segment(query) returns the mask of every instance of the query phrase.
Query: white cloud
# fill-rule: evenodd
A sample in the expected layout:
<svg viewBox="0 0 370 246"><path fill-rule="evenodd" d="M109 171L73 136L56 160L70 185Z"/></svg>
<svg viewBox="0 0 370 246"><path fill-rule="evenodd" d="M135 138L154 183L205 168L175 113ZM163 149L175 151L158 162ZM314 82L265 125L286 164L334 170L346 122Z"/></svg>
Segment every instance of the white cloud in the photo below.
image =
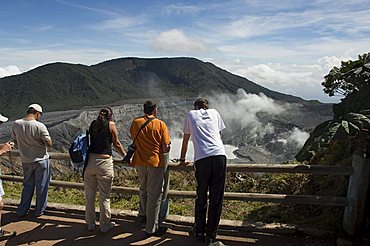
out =
<svg viewBox="0 0 370 246"><path fill-rule="evenodd" d="M318 1L308 4L298 4L298 6L290 1L288 5L277 4L272 2L267 4L251 4L245 7L250 9L243 14L241 11L242 7L238 10L234 9L234 13L228 12L229 17L227 22L220 23L221 30L225 37L229 39L230 37L241 38L247 38L263 36L267 36L277 38L283 37L284 40L296 40L301 38L297 32L304 31L303 36L311 38L318 35L332 37L342 34L349 35L366 35L370 30L370 21L367 17L370 13L369 5L365 1L361 1L364 6L360 6L361 2L348 4L343 2L336 3L334 8L328 8L329 3L323 3ZM270 11L272 7L275 11Z"/></svg>
<svg viewBox="0 0 370 246"><path fill-rule="evenodd" d="M203 51L207 50L207 48L203 41L190 37L186 36L181 30L176 29L172 29L161 33L155 38L152 43L152 48L155 50L160 51L177 52L175 51L184 52L199 51Z"/></svg>
<svg viewBox="0 0 370 246"><path fill-rule="evenodd" d="M20 69L16 66L12 65L11 65L4 67L0 67L0 78L13 75L19 74L21 73Z"/></svg>
<svg viewBox="0 0 370 246"><path fill-rule="evenodd" d="M316 42L304 43L301 44L302 49L307 53L315 55L318 57L322 56L322 54L329 56L335 56L341 59L347 60L348 58L353 57L357 59L357 55L369 52L368 44L370 43L370 37L365 38L351 39L343 39L329 38L320 40Z"/></svg>
<svg viewBox="0 0 370 246"><path fill-rule="evenodd" d="M95 64L101 62L105 60L112 59L118 57L122 57L122 54L110 50L98 49L57 49L0 49L0 57L6 57L8 58L6 62L12 64L17 64L17 66L21 72L25 72L36 66L43 65L49 63L56 62L60 62L77 63L86 65L90 65ZM7 67L8 65L2 63L6 61L0 61L0 66ZM33 57L32 62L30 62L29 57Z"/></svg>
<svg viewBox="0 0 370 246"><path fill-rule="evenodd" d="M183 14L195 14L199 12L203 9L199 6L187 4L172 4L165 7L163 11L166 15L178 14L176 15Z"/></svg>
<svg viewBox="0 0 370 246"><path fill-rule="evenodd" d="M327 74L333 67L339 67L341 66L341 62L344 61L357 59L358 58L348 57L342 57L330 56L326 56L318 59L318 65L320 65L325 73Z"/></svg>
<svg viewBox="0 0 370 246"><path fill-rule="evenodd" d="M34 27L35 30L40 31L47 31L52 29L56 26L55 25L51 25L46 24L36 27Z"/></svg>
<svg viewBox="0 0 370 246"><path fill-rule="evenodd" d="M325 102L335 102L339 101L339 97L330 97L323 92L323 88L321 84L324 80L324 76L335 66L340 66L342 60L354 59L350 57L325 56L318 59L313 63L309 64L292 64L288 63L284 64L277 63L255 64L246 64L244 58L238 58L239 63L236 63L234 58L232 61L223 63L222 67L231 72L246 78L272 90L301 97L308 100L315 99Z"/></svg>
<svg viewBox="0 0 370 246"><path fill-rule="evenodd" d="M98 30L121 30L135 26L139 25L144 23L146 21L141 17L117 17L119 18L109 19L111 20L106 20L99 24L97 24L95 28Z"/></svg>
<svg viewBox="0 0 370 246"><path fill-rule="evenodd" d="M110 10L104 9L100 7L91 7L94 5L85 5L73 3L72 1L60 0L56 0L56 2L66 5L71 7L81 9L82 11L86 11L85 10L93 12L95 14L103 14L111 16L116 15L116 12Z"/></svg>
<svg viewBox="0 0 370 246"><path fill-rule="evenodd" d="M281 82L284 83L291 83L292 81L286 79L288 78L287 74L281 71L280 71L273 67L273 64L257 64L259 65L255 65L244 68L239 69L235 71L238 74L243 75L249 79L253 81L263 81L264 86L273 87ZM280 64L275 64L276 68Z"/></svg>
<svg viewBox="0 0 370 246"><path fill-rule="evenodd" d="M247 38L265 35L275 34L281 30L285 30L305 26L312 24L312 19L300 13L284 13L282 14L278 13L274 15L249 15L241 17L239 20L232 21L226 24L222 29L226 36L234 37L239 38ZM292 19L298 19L299 17L302 21L292 21Z"/></svg>

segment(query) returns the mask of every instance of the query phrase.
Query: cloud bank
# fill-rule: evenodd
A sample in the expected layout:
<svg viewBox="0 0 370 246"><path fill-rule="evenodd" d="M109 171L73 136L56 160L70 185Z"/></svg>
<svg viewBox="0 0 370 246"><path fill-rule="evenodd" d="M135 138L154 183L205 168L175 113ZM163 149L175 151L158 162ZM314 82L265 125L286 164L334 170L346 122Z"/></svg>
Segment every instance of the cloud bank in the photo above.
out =
<svg viewBox="0 0 370 246"><path fill-rule="evenodd" d="M11 65L4 67L0 67L0 78L8 76L20 74L21 73L20 69L16 66L12 65Z"/></svg>
<svg viewBox="0 0 370 246"><path fill-rule="evenodd" d="M314 64L284 64L278 63L256 64L248 65L241 59L236 59L232 65L226 65L228 70L236 74L246 78L270 89L284 93L302 97L310 100L314 99L326 102L335 102L339 101L339 97L333 97L331 98L323 92L323 88L321 84L324 80L324 76L335 66L340 66L341 61L352 59L348 57L325 56L320 58Z"/></svg>
<svg viewBox="0 0 370 246"><path fill-rule="evenodd" d="M203 51L208 50L204 42L198 39L186 36L184 32L180 30L176 29L172 29L161 33L156 37L154 39L152 43L152 47L154 50L161 51L174 52L178 52L185 51L183 52Z"/></svg>

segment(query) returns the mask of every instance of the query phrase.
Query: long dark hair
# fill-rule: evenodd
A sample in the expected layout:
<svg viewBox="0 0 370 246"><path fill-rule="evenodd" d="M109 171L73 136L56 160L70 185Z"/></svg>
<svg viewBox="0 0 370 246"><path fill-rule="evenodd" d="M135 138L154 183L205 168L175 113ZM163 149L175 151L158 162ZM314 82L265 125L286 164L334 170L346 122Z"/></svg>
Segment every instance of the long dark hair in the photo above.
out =
<svg viewBox="0 0 370 246"><path fill-rule="evenodd" d="M99 113L97 120L95 122L95 127L91 130L98 132L96 133L101 133L106 127L109 123L109 121L112 121L113 113L112 109L109 107L105 107L107 108L102 108Z"/></svg>

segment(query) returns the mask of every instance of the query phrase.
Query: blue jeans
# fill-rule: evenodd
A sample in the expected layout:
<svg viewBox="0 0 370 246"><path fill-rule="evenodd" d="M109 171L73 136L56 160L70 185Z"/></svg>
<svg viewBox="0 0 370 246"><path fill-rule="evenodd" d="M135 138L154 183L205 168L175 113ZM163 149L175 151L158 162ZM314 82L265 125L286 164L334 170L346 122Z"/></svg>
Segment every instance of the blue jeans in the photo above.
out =
<svg viewBox="0 0 370 246"><path fill-rule="evenodd" d="M17 213L21 215L27 214L31 206L32 198L36 187L36 194L35 215L37 216L43 214L46 208L47 204L48 192L48 188L50 181L50 160L48 159L43 160L31 163L22 163L23 173L23 187L20 204L18 206Z"/></svg>

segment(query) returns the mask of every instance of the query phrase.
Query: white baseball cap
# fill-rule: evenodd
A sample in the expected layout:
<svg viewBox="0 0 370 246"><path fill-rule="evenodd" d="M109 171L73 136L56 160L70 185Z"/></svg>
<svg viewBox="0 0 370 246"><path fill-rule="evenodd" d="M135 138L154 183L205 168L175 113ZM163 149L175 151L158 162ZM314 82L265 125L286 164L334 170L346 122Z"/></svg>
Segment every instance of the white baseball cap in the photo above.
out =
<svg viewBox="0 0 370 246"><path fill-rule="evenodd" d="M42 113L42 107L38 104L31 104L28 108L28 109L32 108L41 113Z"/></svg>
<svg viewBox="0 0 370 246"><path fill-rule="evenodd" d="M8 120L8 118L0 114L0 121L3 122L7 122Z"/></svg>

